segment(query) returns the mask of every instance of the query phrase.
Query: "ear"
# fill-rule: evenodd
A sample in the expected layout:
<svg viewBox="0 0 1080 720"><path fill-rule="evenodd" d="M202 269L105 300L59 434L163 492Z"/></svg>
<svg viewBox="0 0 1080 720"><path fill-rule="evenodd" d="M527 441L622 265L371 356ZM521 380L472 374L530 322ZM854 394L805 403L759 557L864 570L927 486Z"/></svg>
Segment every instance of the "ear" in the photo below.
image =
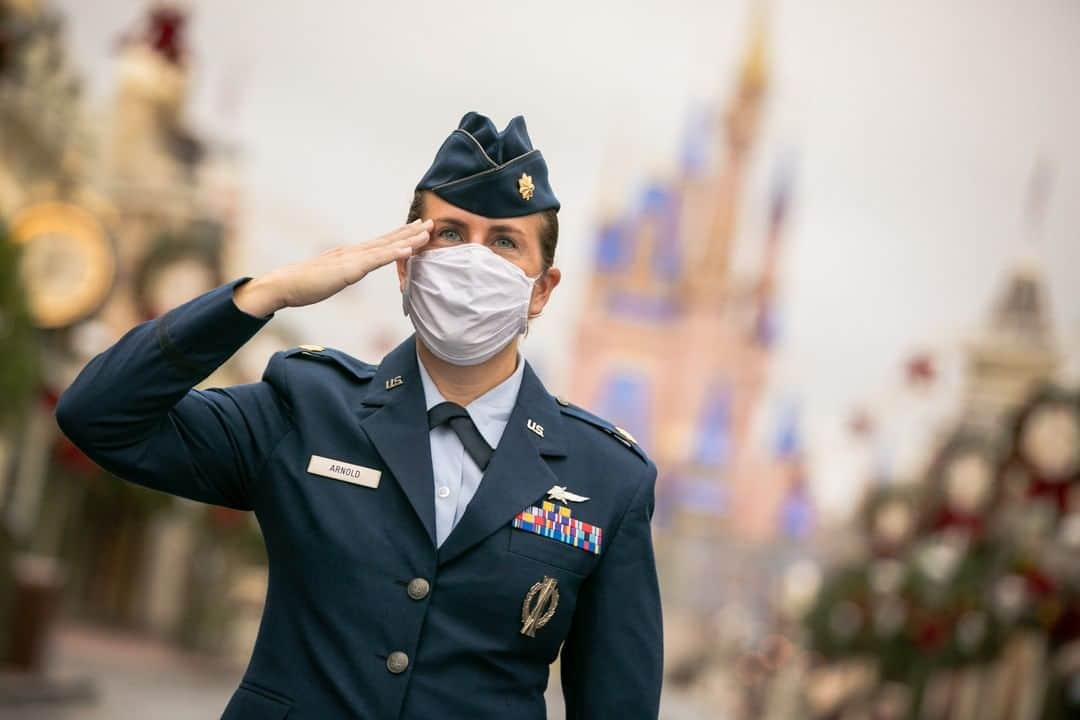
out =
<svg viewBox="0 0 1080 720"><path fill-rule="evenodd" d="M399 289L404 294L406 273L406 265L408 258L400 259L395 261L396 269L399 280Z"/></svg>
<svg viewBox="0 0 1080 720"><path fill-rule="evenodd" d="M533 287L532 295L529 308L529 319L539 316L550 298L552 292L561 280L561 271L556 267L551 267L538 278Z"/></svg>

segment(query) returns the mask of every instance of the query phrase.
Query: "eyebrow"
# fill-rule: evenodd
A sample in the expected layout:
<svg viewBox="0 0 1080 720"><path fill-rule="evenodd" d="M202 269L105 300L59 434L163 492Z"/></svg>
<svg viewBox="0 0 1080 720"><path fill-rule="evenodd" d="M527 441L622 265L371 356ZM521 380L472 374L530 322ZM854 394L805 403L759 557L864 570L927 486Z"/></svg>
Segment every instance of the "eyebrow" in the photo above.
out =
<svg viewBox="0 0 1080 720"><path fill-rule="evenodd" d="M513 234L524 235L524 232L518 228L513 226L500 224L501 225L495 225L488 229L491 231L509 233Z"/></svg>
<svg viewBox="0 0 1080 720"><path fill-rule="evenodd" d="M521 235L526 234L520 229L510 225L500 224L489 227L488 232L500 232ZM441 223L462 229L467 229L467 224L455 218L447 217L436 218L434 222Z"/></svg>

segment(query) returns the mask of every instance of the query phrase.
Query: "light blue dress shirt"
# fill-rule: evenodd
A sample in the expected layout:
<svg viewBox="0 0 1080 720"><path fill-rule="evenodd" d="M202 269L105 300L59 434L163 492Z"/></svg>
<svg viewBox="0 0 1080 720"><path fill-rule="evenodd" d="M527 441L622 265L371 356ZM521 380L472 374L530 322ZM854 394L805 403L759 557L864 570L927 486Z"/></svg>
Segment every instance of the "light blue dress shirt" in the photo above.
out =
<svg viewBox="0 0 1080 720"><path fill-rule="evenodd" d="M429 436L435 488L436 532L437 547L441 545L459 521L481 482L482 472L465 450L459 438L448 424L430 430ZM517 399L523 375L524 361L519 352L515 371L508 378L465 406L480 433L492 448L497 447ZM418 355L417 359L428 411L445 400Z"/></svg>

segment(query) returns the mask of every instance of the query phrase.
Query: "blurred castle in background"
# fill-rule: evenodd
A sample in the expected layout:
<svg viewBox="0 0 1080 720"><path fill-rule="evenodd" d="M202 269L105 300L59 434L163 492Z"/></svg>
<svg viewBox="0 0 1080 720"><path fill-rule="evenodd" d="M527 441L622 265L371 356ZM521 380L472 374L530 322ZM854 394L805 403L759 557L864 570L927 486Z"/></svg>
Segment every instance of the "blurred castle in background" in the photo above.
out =
<svg viewBox="0 0 1080 720"><path fill-rule="evenodd" d="M757 15L733 93L725 109L691 125L677 178L649 183L628 212L602 218L595 251L593 272L579 327L572 397L621 425L647 449L659 467L656 525L666 589L666 607L708 612L767 593L772 579L771 562L760 562L780 543L808 537L815 513L807 495L796 414L790 407L777 409L769 394L769 369L777 337L777 278L792 181L791 168L781 167L774 181L756 273L737 273L733 257L739 243L753 243L745 213L748 180L769 86L768 42L764 15ZM777 425L766 442L759 441L761 421Z"/></svg>

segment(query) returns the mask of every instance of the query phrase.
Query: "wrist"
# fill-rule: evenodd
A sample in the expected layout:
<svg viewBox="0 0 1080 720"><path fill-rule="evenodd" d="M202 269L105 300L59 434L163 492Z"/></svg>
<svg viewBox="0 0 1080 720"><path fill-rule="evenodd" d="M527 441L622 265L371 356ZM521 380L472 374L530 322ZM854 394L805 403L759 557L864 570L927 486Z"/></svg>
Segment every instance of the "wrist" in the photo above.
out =
<svg viewBox="0 0 1080 720"><path fill-rule="evenodd" d="M233 301L237 308L246 313L256 317L263 318L268 317L285 306L273 289L272 285L263 278L259 277L250 280L234 288L233 295Z"/></svg>

